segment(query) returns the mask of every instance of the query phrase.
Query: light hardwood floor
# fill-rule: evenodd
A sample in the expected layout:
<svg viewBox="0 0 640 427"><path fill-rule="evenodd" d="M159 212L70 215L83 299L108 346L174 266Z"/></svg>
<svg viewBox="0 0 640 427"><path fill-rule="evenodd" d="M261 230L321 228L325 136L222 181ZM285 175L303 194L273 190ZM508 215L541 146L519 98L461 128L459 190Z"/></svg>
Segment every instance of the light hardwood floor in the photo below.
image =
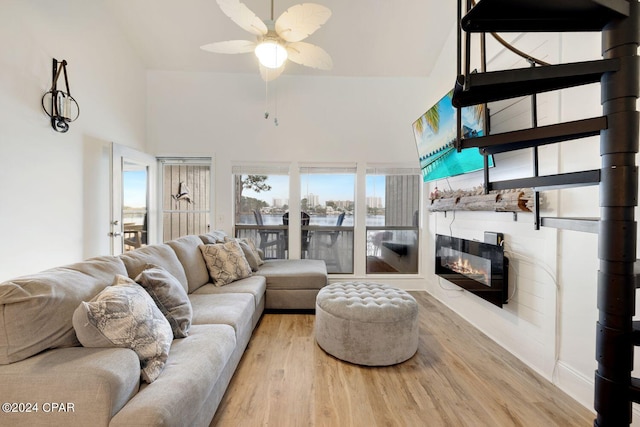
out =
<svg viewBox="0 0 640 427"><path fill-rule="evenodd" d="M266 313L257 328L210 426L250 427L255 426L337 426L341 427L408 426L593 426L594 415L526 366L468 323L425 292L411 292L420 304L420 340L417 354L403 364L377 368L357 366L338 360L327 354L314 342L314 314Z"/></svg>

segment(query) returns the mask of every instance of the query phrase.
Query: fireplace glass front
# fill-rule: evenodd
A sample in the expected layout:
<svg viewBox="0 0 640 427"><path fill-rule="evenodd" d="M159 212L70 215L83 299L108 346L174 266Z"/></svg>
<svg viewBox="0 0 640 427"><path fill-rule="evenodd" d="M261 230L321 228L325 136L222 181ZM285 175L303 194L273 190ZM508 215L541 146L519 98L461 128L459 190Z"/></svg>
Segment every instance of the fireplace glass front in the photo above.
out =
<svg viewBox="0 0 640 427"><path fill-rule="evenodd" d="M468 278L476 281L486 286L491 287L491 260L463 252L450 248L442 248L441 252L440 261L442 266L455 272L463 275Z"/></svg>
<svg viewBox="0 0 640 427"><path fill-rule="evenodd" d="M463 288L500 307L507 302L508 288L507 278L508 274L508 260L504 255L503 247L487 243L456 238L450 236L436 235L436 250L435 273L439 276L458 286Z"/></svg>

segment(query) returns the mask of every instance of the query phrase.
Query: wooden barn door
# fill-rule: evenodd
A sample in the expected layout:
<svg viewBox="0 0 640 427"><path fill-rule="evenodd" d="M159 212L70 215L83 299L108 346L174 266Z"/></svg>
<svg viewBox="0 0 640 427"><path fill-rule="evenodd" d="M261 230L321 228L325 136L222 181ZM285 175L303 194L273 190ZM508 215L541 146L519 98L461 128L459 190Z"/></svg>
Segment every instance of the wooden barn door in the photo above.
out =
<svg viewBox="0 0 640 427"><path fill-rule="evenodd" d="M164 241L172 240L181 236L192 234L204 234L210 230L212 193L211 180L211 158L191 158L187 159L165 158L160 160L162 177L162 232Z"/></svg>

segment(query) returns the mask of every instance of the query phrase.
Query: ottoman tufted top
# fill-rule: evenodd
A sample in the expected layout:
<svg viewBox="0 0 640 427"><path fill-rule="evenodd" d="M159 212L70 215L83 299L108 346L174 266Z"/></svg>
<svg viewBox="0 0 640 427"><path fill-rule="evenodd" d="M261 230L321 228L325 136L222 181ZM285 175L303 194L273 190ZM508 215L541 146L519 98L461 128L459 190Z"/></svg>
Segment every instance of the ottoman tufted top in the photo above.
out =
<svg viewBox="0 0 640 427"><path fill-rule="evenodd" d="M405 291L385 284L362 282L342 282L329 285L321 289L317 296L316 305L325 312L339 318L370 323L381 323L396 322L400 320L416 316L418 309L417 301Z"/></svg>

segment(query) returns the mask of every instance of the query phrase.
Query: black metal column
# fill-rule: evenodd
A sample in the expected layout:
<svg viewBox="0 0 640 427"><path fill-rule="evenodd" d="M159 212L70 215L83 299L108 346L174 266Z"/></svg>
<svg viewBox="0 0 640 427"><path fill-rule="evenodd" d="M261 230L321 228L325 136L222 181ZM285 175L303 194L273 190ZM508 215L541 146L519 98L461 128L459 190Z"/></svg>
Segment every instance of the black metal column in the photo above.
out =
<svg viewBox="0 0 640 427"><path fill-rule="evenodd" d="M620 58L620 71L605 73L601 81L603 110L608 122L608 129L601 132L600 146L601 160L599 249L600 268L598 276L598 303L599 317L596 334L596 358L598 366L595 376L595 396L594 405L597 415L594 427L622 426L631 424L631 375L634 351L632 318L635 312L635 287L634 264L636 260L636 238L637 228L634 212L638 197L638 170L635 160L639 142L639 114L636 110L636 99L639 95L639 76L640 70L637 51L640 36L638 20L638 0L630 0L631 12L629 17L615 21L604 27L602 38L603 58Z"/></svg>

